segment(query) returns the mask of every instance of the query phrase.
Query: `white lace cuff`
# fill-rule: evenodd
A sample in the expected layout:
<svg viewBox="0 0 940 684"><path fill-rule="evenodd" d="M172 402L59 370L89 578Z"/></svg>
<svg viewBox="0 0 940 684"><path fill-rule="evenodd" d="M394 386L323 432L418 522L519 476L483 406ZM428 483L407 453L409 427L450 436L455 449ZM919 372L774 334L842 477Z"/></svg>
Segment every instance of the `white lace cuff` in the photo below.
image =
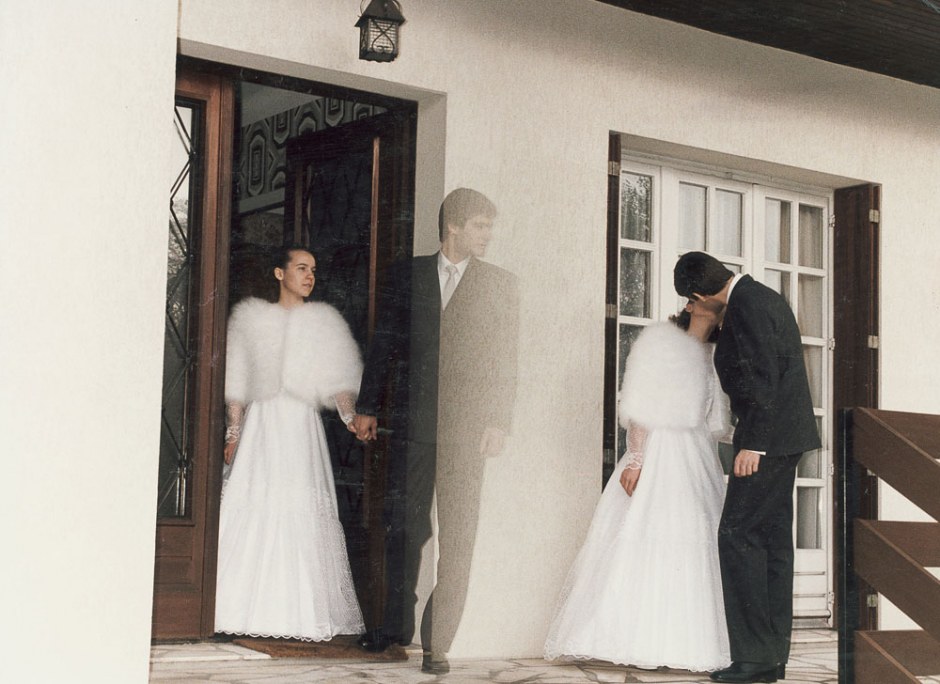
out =
<svg viewBox="0 0 940 684"><path fill-rule="evenodd" d="M644 449L648 433L646 429L631 421L628 426L627 449L625 456L626 464L625 469L637 470L641 469L644 461Z"/></svg>
<svg viewBox="0 0 940 684"><path fill-rule="evenodd" d="M240 437L240 433L244 418L245 412L245 407L238 403L229 401L226 405L226 420L225 443L228 444L237 442Z"/></svg>
<svg viewBox="0 0 940 684"><path fill-rule="evenodd" d="M345 392L334 395L333 399L340 417L347 426L355 416L355 403L356 397L355 393L349 392Z"/></svg>

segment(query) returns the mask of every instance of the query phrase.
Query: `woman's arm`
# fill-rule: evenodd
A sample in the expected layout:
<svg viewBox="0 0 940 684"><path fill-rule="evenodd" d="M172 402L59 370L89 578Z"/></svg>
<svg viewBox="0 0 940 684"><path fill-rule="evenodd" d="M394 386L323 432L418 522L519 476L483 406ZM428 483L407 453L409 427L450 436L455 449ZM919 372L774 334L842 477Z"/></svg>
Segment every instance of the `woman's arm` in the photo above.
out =
<svg viewBox="0 0 940 684"><path fill-rule="evenodd" d="M226 430L225 435L224 458L225 463L229 465L233 462L235 453L239 439L245 413L245 406L237 402L226 402Z"/></svg>
<svg viewBox="0 0 940 684"><path fill-rule="evenodd" d="M624 458L626 462L620 477L620 483L629 497L633 495L639 480L644 459L644 449L648 434L646 429L631 420L628 426L628 437L627 452Z"/></svg>

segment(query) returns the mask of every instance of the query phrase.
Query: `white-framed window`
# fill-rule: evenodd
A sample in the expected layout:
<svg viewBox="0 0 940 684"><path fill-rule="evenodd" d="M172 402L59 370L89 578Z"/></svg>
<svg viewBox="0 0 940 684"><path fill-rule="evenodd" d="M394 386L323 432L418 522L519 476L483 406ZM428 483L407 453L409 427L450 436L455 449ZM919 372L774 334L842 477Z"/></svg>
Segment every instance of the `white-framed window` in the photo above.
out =
<svg viewBox="0 0 940 684"><path fill-rule="evenodd" d="M791 187L762 178L751 178L727 169L686 169L672 162L660 164L627 156L621 161L618 251L617 359L618 383L622 380L626 357L642 327L678 312L686 303L674 292L672 274L677 257L688 251L705 251L719 259L735 272L748 274L782 294L792 308L800 328L813 403L823 448L805 454L798 468L794 500L794 537L795 557L794 612L796 617L831 620L832 459L828 441L831 430L831 251L830 240L831 190ZM729 444L719 449L727 472L734 455ZM623 454L625 433L619 430L616 456Z"/></svg>

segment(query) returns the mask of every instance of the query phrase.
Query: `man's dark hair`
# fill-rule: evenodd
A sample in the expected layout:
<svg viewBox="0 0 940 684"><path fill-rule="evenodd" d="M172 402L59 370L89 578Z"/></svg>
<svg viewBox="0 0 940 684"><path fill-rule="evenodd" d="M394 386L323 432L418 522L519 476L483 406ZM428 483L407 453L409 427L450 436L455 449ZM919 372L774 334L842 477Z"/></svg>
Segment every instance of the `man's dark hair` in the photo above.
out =
<svg viewBox="0 0 940 684"><path fill-rule="evenodd" d="M441 205L439 212L439 236L441 242L445 241L447 225L464 226L469 219L482 215L489 219L495 219L497 212L496 207L491 200L481 193L475 190L467 188L457 188L447 195Z"/></svg>
<svg viewBox="0 0 940 684"><path fill-rule="evenodd" d="M717 294L734 274L718 260L704 252L689 252L680 257L674 269L674 285L677 293L681 296L692 299L694 293L705 295L712 295Z"/></svg>

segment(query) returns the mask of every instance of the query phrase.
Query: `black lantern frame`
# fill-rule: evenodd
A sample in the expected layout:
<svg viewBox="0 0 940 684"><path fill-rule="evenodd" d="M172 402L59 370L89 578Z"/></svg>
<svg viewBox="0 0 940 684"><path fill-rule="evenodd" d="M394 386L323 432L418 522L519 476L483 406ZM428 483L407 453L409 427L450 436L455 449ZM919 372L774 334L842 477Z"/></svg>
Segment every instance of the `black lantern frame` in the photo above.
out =
<svg viewBox="0 0 940 684"><path fill-rule="evenodd" d="M395 0L371 0L367 8L361 15L355 26L360 29L360 47L359 58L368 61L389 62L394 60L399 54L400 40L400 27L405 21L400 4Z"/></svg>

